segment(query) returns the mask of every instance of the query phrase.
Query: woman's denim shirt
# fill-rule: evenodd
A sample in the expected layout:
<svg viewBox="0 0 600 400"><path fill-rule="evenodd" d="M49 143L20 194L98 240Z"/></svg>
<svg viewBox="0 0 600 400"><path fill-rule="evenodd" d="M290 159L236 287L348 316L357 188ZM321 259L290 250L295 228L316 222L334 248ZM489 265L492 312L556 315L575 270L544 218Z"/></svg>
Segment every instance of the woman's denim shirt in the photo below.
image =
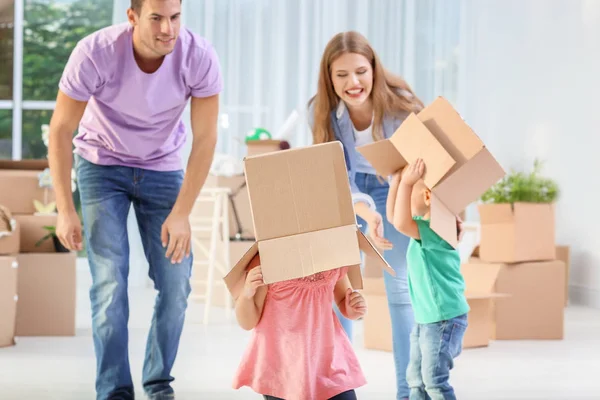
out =
<svg viewBox="0 0 600 400"><path fill-rule="evenodd" d="M330 113L331 121L336 140L340 141L343 146L346 164L348 172L353 202L356 203L361 201L367 203L371 208L375 210L376 206L372 198L367 194L360 191L355 182L356 171L354 167L360 154L356 149L353 125L348 111L343 101L340 101L338 107ZM405 112L399 117L384 117L383 124L383 134L386 139L390 138L409 114L409 112ZM311 130L314 124L314 111L312 103L307 114ZM372 169L371 173L375 175L376 171Z"/></svg>

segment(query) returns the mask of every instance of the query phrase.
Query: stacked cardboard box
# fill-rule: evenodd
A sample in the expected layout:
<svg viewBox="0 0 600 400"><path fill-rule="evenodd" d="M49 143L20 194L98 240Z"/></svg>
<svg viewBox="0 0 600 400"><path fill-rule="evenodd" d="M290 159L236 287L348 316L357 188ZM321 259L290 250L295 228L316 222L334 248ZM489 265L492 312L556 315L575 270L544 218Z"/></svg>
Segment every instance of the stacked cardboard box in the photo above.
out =
<svg viewBox="0 0 600 400"><path fill-rule="evenodd" d="M13 215L19 235L18 245L10 256L16 263L6 259L1 265L17 265L17 291L15 336L67 336L75 334L76 269L76 254L72 252L58 253L51 237L37 244L49 232L43 227L56 225L56 215L37 215L34 200L43 204L55 200L52 189L42 189L39 184L39 175L49 164L44 160L28 160L24 161L0 161L0 204L8 208Z"/></svg>
<svg viewBox="0 0 600 400"><path fill-rule="evenodd" d="M18 268L17 256L20 245L20 228L7 208L1 206L0 211L1 217L0 220L0 347L11 346L15 344L14 337L15 337L17 302L17 266Z"/></svg>

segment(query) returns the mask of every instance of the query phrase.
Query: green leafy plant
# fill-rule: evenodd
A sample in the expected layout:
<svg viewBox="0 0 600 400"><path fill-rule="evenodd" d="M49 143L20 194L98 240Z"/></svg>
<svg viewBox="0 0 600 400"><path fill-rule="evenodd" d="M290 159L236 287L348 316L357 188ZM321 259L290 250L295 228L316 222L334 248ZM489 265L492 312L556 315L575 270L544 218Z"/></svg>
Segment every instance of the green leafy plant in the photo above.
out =
<svg viewBox="0 0 600 400"><path fill-rule="evenodd" d="M496 184L485 192L481 197L481 201L485 203L511 203L520 202L543 203L552 203L556 201L560 194L556 181L540 175L543 163L536 159L534 162L533 170L529 173L512 171Z"/></svg>
<svg viewBox="0 0 600 400"><path fill-rule="evenodd" d="M49 239L52 239L55 249L58 252L69 252L69 250L62 245L62 244L56 235L56 230L55 226L45 226L43 227L48 233L34 244L36 245L34 246L38 247L45 241Z"/></svg>

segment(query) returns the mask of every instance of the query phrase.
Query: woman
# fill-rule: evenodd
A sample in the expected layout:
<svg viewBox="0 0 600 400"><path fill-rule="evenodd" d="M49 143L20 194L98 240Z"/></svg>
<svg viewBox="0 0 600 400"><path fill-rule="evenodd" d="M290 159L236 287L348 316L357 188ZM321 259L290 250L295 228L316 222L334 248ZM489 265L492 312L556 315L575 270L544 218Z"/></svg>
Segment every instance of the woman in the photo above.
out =
<svg viewBox="0 0 600 400"><path fill-rule="evenodd" d="M409 298L407 278L406 255L409 238L395 230L386 217L386 201L389 189L388 181L377 176L375 170L363 156L357 151L356 147L390 137L410 113L420 111L424 106L403 79L392 75L384 69L378 57L366 39L357 32L346 32L335 35L327 45L321 61L317 94L309 101L309 112L315 144L338 140L343 144L357 220L372 239L377 247L383 250L383 256L396 273L395 277L385 272L384 278L392 325L393 350L396 372L398 399L408 399L409 391L406 381L406 369L409 361L410 333L414 323L412 309ZM346 319L336 310L348 335L352 339L352 321Z"/></svg>

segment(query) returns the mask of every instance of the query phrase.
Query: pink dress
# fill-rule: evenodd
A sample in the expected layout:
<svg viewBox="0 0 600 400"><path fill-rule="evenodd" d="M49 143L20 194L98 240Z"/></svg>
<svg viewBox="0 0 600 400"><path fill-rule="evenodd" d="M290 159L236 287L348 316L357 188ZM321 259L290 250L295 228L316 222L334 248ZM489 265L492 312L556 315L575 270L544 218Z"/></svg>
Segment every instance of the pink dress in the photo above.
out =
<svg viewBox="0 0 600 400"><path fill-rule="evenodd" d="M244 354L233 383L235 390L247 385L257 393L289 400L325 400L344 392L365 385L366 381L352 346L341 325L332 307L334 300L334 287L337 281L346 274L348 267L337 269L315 274L309 277L276 283L269 285L261 319L255 328L249 344Z"/></svg>

